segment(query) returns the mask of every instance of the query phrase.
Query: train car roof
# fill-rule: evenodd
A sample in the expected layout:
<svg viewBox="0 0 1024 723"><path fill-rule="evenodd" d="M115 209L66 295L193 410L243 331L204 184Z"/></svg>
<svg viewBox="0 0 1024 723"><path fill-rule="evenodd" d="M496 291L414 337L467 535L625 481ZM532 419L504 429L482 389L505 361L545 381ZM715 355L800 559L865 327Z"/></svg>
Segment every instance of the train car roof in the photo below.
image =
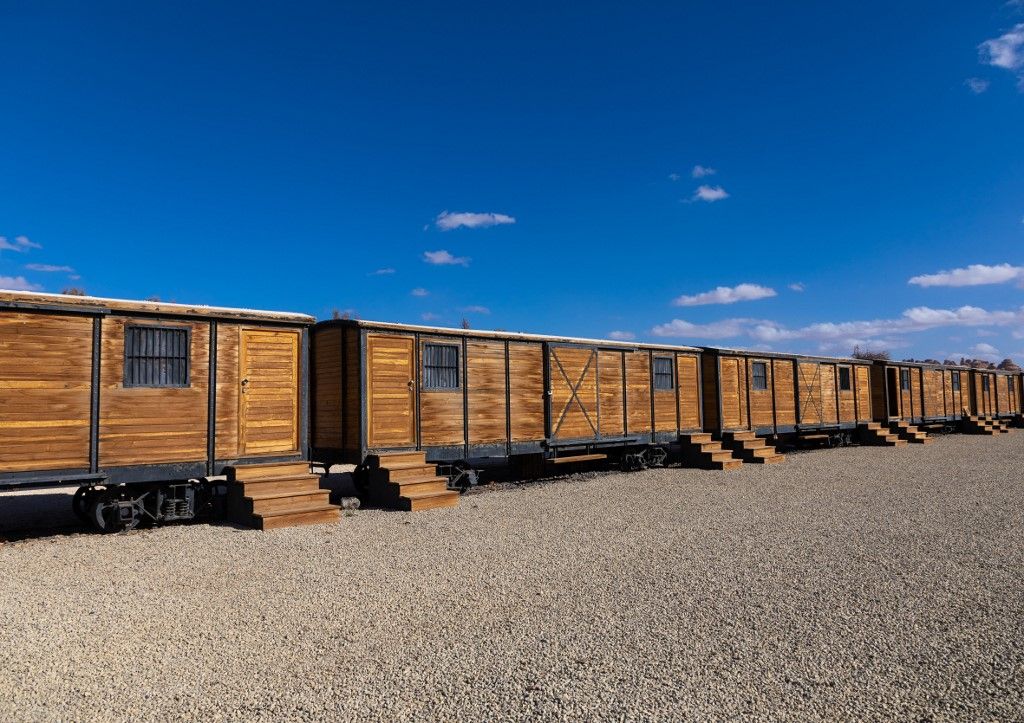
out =
<svg viewBox="0 0 1024 723"><path fill-rule="evenodd" d="M704 351L721 354L781 359L791 359L835 363L869 365L874 363L870 360L860 359L849 357L833 357L817 355L810 355L781 352L762 351L754 349L743 349L708 346L704 346L700 348Z"/></svg>
<svg viewBox="0 0 1024 723"><path fill-rule="evenodd" d="M610 348L637 349L639 348L668 351L679 351L700 352L700 348L691 346L654 344L640 342L535 334L529 333L455 328L363 320L327 320L317 325L355 326L360 328L377 329L392 331L404 331L436 335L472 337L516 341L533 341L588 345Z"/></svg>
<svg viewBox="0 0 1024 723"><path fill-rule="evenodd" d="M158 316L177 316L244 321L286 323L308 325L315 323L314 317L301 313L258 310L154 301L143 301L26 291L0 290L0 308L17 309L36 309L82 313L103 313L120 312Z"/></svg>
<svg viewBox="0 0 1024 723"><path fill-rule="evenodd" d="M946 365L941 363L937 364L929 362L917 361L883 360L876 360L875 363L886 366L905 366L918 367L932 369L948 369L956 371L997 371L998 370L979 369L963 365Z"/></svg>

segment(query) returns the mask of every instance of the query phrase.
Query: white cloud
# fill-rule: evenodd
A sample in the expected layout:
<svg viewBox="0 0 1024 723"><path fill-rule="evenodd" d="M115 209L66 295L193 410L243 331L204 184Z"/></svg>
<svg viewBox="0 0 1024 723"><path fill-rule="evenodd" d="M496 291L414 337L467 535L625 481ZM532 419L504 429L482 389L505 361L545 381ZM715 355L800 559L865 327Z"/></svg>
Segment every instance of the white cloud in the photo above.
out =
<svg viewBox="0 0 1024 723"><path fill-rule="evenodd" d="M1024 67L1024 23L1019 23L1011 30L997 38L987 40L979 45L981 61L989 65L1009 70L1016 70Z"/></svg>
<svg viewBox="0 0 1024 723"><path fill-rule="evenodd" d="M693 195L692 201L714 202L726 199L731 195L720 186L714 186L700 185Z"/></svg>
<svg viewBox="0 0 1024 723"><path fill-rule="evenodd" d="M427 263L435 265L455 265L468 266L470 261L470 257L458 257L453 255L446 250L439 250L437 251L426 251L423 255L423 260Z"/></svg>
<svg viewBox="0 0 1024 723"><path fill-rule="evenodd" d="M655 326L650 332L655 336L662 337L676 337L704 339L721 339L742 336L751 320L747 319L728 319L706 324L697 324L674 318L671 322Z"/></svg>
<svg viewBox="0 0 1024 723"><path fill-rule="evenodd" d="M380 268L370 273L370 275L374 275L376 276L383 275L387 275L396 274L396 269L389 267Z"/></svg>
<svg viewBox="0 0 1024 723"><path fill-rule="evenodd" d="M991 83L987 80L975 77L965 79L964 84L973 94L983 94L988 88Z"/></svg>
<svg viewBox="0 0 1024 723"><path fill-rule="evenodd" d="M997 265L972 264L965 268L959 268L936 273L916 276L909 279L908 283L925 287L939 286L948 287L960 287L1003 283L1024 277L1024 267L1004 263Z"/></svg>
<svg viewBox="0 0 1024 723"><path fill-rule="evenodd" d="M996 38L987 40L979 45L980 62L1016 73L1018 80L1018 88L1024 93L1024 23L1018 23L1013 29Z"/></svg>
<svg viewBox="0 0 1024 723"><path fill-rule="evenodd" d="M992 361L998 360L999 356L999 350L990 344L986 343L977 343L970 350L972 355Z"/></svg>
<svg viewBox="0 0 1024 723"><path fill-rule="evenodd" d="M655 327L652 332L655 336L712 339L746 336L759 342L772 343L800 341L817 342L822 350L841 350L845 353L855 345L894 348L905 344L900 340L903 335L944 327L1017 327L1021 332L1013 332L1024 338L1024 307L1014 310L988 310L971 306L964 306L954 309L935 309L928 307L916 307L905 310L898 318L833 322L820 322L793 329L775 321L744 318L731 318L705 324L697 324L678 319Z"/></svg>
<svg viewBox="0 0 1024 723"><path fill-rule="evenodd" d="M66 273L73 274L74 270L71 266L61 265L37 264L33 263L25 266L26 269L39 272L50 273Z"/></svg>
<svg viewBox="0 0 1024 723"><path fill-rule="evenodd" d="M14 238L13 242L8 240L6 237L0 236L0 250L9 250L21 253L33 249L42 249L41 245L32 241L26 236L21 235Z"/></svg>
<svg viewBox="0 0 1024 723"><path fill-rule="evenodd" d="M516 219L509 215L497 213L476 213L462 212L452 213L445 211L437 216L435 223L438 228L445 231L452 230L460 227L473 228L479 228L516 223Z"/></svg>
<svg viewBox="0 0 1024 723"><path fill-rule="evenodd" d="M625 341L635 340L636 336L633 332L619 330L615 330L608 333L607 337L612 340Z"/></svg>
<svg viewBox="0 0 1024 723"><path fill-rule="evenodd" d="M411 290L410 294L415 297L425 297L429 295L429 292L426 288L418 287Z"/></svg>
<svg viewBox="0 0 1024 723"><path fill-rule="evenodd" d="M421 314L421 319L424 321L435 321L440 318L438 315L431 312L425 312Z"/></svg>
<svg viewBox="0 0 1024 723"><path fill-rule="evenodd" d="M480 314L490 314L490 310L488 307L480 305L470 305L462 309L463 313Z"/></svg>
<svg viewBox="0 0 1024 723"><path fill-rule="evenodd" d="M789 289L795 292L803 292L805 289L805 285L801 282L795 282L788 285Z"/></svg>
<svg viewBox="0 0 1024 723"><path fill-rule="evenodd" d="M720 286L713 290L690 296L684 295L678 297L672 302L676 306L692 306L714 304L730 304L742 301L756 300L773 297L777 295L774 289L756 284L743 283L733 287L726 287Z"/></svg>
<svg viewBox="0 0 1024 723"><path fill-rule="evenodd" d="M673 182L677 181L681 179L681 175L673 172L668 175L669 180L673 181Z"/></svg>
<svg viewBox="0 0 1024 723"><path fill-rule="evenodd" d="M695 165L692 170L692 178L698 179L717 174L716 169L699 165Z"/></svg>
<svg viewBox="0 0 1024 723"><path fill-rule="evenodd" d="M40 290L42 287L36 284L31 283L21 276L14 277L8 276L0 276L0 289L12 291L33 291Z"/></svg>

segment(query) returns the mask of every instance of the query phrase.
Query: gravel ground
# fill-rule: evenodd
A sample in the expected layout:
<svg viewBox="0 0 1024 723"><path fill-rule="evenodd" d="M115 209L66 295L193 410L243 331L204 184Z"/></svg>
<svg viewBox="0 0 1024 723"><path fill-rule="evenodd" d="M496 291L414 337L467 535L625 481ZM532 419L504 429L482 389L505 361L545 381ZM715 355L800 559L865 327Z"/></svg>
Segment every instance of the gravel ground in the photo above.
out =
<svg viewBox="0 0 1024 723"><path fill-rule="evenodd" d="M468 494L458 509L412 514L361 509L333 525L262 533L221 526L178 526L114 536L78 535L44 537L1 545L0 720L337 719L702 719L707 718L968 720L1021 719L1024 711L1024 554L1021 470L1024 432L995 438L952 436L927 447L843 449L790 455L785 464L726 473L674 469L570 478L553 484L510 486Z"/></svg>

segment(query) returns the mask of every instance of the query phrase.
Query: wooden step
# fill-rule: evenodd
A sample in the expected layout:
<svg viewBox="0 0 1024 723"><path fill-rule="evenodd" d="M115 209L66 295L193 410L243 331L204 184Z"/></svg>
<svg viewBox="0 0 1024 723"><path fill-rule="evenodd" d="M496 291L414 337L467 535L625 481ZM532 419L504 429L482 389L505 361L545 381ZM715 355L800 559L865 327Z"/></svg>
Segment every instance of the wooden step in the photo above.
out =
<svg viewBox="0 0 1024 723"><path fill-rule="evenodd" d="M728 443L728 446L736 450L741 449L751 450L765 448L766 444L765 440L760 438L756 438L754 439L749 439L735 440L734 442Z"/></svg>
<svg viewBox="0 0 1024 723"><path fill-rule="evenodd" d="M425 451L410 450L408 451L402 451L381 453L368 455L366 459L367 464L371 467L389 467L393 465L412 464L418 464L422 465L426 464L426 455Z"/></svg>
<svg viewBox="0 0 1024 723"><path fill-rule="evenodd" d="M310 465L308 461L300 461L298 462L283 462L250 464L225 467L225 473L229 482L239 480L252 481L269 478L310 474Z"/></svg>
<svg viewBox="0 0 1024 723"><path fill-rule="evenodd" d="M457 491L446 490L442 492L433 492L408 495L403 495L400 499L400 508L409 511L423 511L433 509L454 507L458 506L459 494Z"/></svg>
<svg viewBox="0 0 1024 723"><path fill-rule="evenodd" d="M407 496L426 493L437 492L443 492L448 490L448 480L443 477L434 477L416 481L404 482L400 484L391 483L391 487L395 497Z"/></svg>
<svg viewBox="0 0 1024 723"><path fill-rule="evenodd" d="M328 505L330 496L330 490L322 490L301 494L283 494L254 497L246 497L250 514L268 514L278 512L287 512L296 508L321 507Z"/></svg>
<svg viewBox="0 0 1024 723"><path fill-rule="evenodd" d="M871 430L882 430L882 425L878 422L870 422L862 425L861 424L861 428Z"/></svg>
<svg viewBox="0 0 1024 723"><path fill-rule="evenodd" d="M240 481L233 483L240 491L243 496L264 496L279 493L287 493L296 494L319 491L320 487L320 475L307 474L265 478L261 479Z"/></svg>
<svg viewBox="0 0 1024 723"><path fill-rule="evenodd" d="M752 440L756 438L755 432L751 431L736 431L732 432L723 432L722 435L723 440L727 441L740 440Z"/></svg>
<svg viewBox="0 0 1024 723"><path fill-rule="evenodd" d="M702 457L714 462L721 461L728 461L734 458L731 450L722 449L718 451L702 453Z"/></svg>
<svg viewBox="0 0 1024 723"><path fill-rule="evenodd" d="M437 466L429 464L405 464L397 466L389 466L380 468L379 473L386 475L387 481L394 482L427 478L432 478L437 476Z"/></svg>
<svg viewBox="0 0 1024 723"><path fill-rule="evenodd" d="M297 508L287 511L259 514L253 516L254 526L263 530L268 530L294 526L337 522L340 518L340 509L332 505L311 505L304 508Z"/></svg>
<svg viewBox="0 0 1024 723"><path fill-rule="evenodd" d="M785 456L781 454L775 453L769 455L752 457L743 461L755 464L777 464L785 461Z"/></svg>
<svg viewBox="0 0 1024 723"><path fill-rule="evenodd" d="M555 465L605 460L607 459L607 455L596 453L594 454L587 454L571 456L557 457L549 460L550 463Z"/></svg>
<svg viewBox="0 0 1024 723"><path fill-rule="evenodd" d="M681 434L679 438L682 443L697 444L711 442L713 438L710 433L693 433L689 434Z"/></svg>
<svg viewBox="0 0 1024 723"><path fill-rule="evenodd" d="M741 460L731 458L729 459L708 461L703 464L703 468L713 470L732 470L741 468L745 462Z"/></svg>

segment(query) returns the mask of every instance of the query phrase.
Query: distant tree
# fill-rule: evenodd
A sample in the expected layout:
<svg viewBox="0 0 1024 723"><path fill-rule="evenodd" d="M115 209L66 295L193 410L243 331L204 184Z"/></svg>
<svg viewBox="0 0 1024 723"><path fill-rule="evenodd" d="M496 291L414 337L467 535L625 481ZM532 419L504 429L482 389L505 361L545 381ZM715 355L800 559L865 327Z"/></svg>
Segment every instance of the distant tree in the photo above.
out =
<svg viewBox="0 0 1024 723"><path fill-rule="evenodd" d="M468 319L464 317L463 317L460 325L462 329L470 329L470 323Z"/></svg>
<svg viewBox="0 0 1024 723"><path fill-rule="evenodd" d="M1017 364L1010 358L1006 358L997 365L997 369L1011 371L1020 371L1021 367Z"/></svg>
<svg viewBox="0 0 1024 723"><path fill-rule="evenodd" d="M145 298L146 301L153 302L160 302L161 298L157 295L153 295Z"/></svg>
<svg viewBox="0 0 1024 723"><path fill-rule="evenodd" d="M61 293L65 295L80 296L87 296L85 289L80 287L68 287L63 289Z"/></svg>
<svg viewBox="0 0 1024 723"><path fill-rule="evenodd" d="M332 319L337 320L348 320L352 318L352 313L350 310L346 310L342 311L335 307L332 311Z"/></svg>
<svg viewBox="0 0 1024 723"><path fill-rule="evenodd" d="M942 365L947 366L958 366L959 362L956 361L951 359L947 359L942 362Z"/></svg>
<svg viewBox="0 0 1024 723"><path fill-rule="evenodd" d="M853 350L851 358L867 360L878 360L887 361L891 359L890 353L886 350L872 350L865 348L862 349L859 345L856 345Z"/></svg>
<svg viewBox="0 0 1024 723"><path fill-rule="evenodd" d="M986 360L980 359L962 358L959 365L977 369L995 369L997 366Z"/></svg>

